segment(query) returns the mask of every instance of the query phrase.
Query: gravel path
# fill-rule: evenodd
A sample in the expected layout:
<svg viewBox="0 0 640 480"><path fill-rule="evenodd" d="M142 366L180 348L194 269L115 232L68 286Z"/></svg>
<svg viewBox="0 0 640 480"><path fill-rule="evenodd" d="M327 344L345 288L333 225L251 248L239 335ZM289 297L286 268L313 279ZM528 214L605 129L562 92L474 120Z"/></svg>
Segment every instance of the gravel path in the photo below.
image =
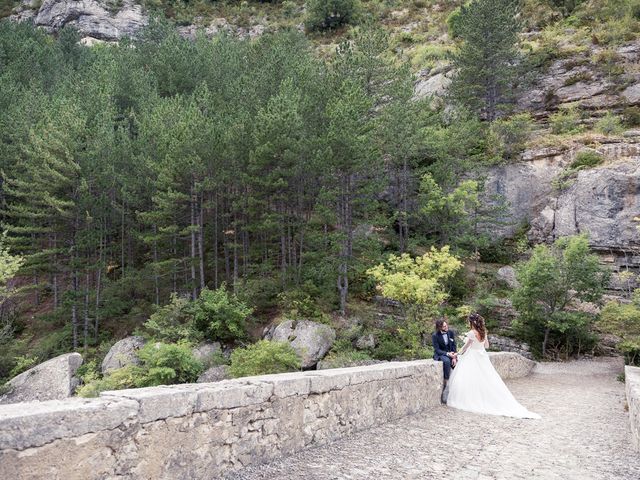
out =
<svg viewBox="0 0 640 480"><path fill-rule="evenodd" d="M378 480L395 479L543 479L610 480L619 479L640 480L640 454L631 450L628 417L625 407L624 385L615 378L621 370L621 364L611 358L597 361L580 361L560 364L554 363L539 364L532 376L506 382L517 399L531 410L542 415L542 420L524 420L467 413L443 406L353 435L329 445L313 447L286 458L264 465L250 466L226 478L236 480L275 479L325 480L336 479Z"/></svg>

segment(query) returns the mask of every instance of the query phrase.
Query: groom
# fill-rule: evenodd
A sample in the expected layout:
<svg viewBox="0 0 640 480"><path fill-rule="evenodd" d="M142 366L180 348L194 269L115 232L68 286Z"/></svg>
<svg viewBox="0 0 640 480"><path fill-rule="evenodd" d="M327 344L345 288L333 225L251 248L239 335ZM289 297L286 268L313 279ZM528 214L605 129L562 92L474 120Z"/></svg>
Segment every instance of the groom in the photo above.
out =
<svg viewBox="0 0 640 480"><path fill-rule="evenodd" d="M457 361L457 350L455 340L455 331L449 330L447 322L444 318L438 318L435 323L436 330L432 335L432 343L434 351L434 359L443 362L444 378L444 383L443 394L441 399L445 404L446 398L446 390L447 384L452 368L455 368Z"/></svg>

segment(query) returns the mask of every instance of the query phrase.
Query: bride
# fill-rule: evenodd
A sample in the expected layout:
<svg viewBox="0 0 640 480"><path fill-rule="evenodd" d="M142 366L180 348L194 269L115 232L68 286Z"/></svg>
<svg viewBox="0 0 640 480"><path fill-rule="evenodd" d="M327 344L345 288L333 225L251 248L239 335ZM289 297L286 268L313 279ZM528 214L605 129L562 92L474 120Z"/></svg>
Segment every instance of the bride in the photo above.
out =
<svg viewBox="0 0 640 480"><path fill-rule="evenodd" d="M529 411L515 399L493 366L485 349L489 346L487 338L487 333L483 317L476 313L471 313L468 318L471 329L465 336L465 343L458 356L458 364L451 374L447 404L451 407L476 413L498 415L521 418L542 418L537 414Z"/></svg>

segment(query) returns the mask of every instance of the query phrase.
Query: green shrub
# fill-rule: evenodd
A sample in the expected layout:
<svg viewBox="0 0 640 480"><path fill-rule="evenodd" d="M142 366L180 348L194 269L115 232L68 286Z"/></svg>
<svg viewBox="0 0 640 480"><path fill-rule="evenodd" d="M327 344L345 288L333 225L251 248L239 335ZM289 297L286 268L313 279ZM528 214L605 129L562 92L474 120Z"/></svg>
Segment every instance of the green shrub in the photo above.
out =
<svg viewBox="0 0 640 480"><path fill-rule="evenodd" d="M333 29L342 25L352 23L359 12L359 4L358 0L308 0L306 4L307 15L306 24L307 30L320 30Z"/></svg>
<svg viewBox="0 0 640 480"><path fill-rule="evenodd" d="M489 135L489 147L494 155L509 160L513 159L524 150L527 142L531 136L534 123L530 113L522 113L503 119L497 120L491 124Z"/></svg>
<svg viewBox="0 0 640 480"><path fill-rule="evenodd" d="M456 38L460 36L461 32L460 28L461 16L461 8L457 7L448 16L446 21L449 33L452 38Z"/></svg>
<svg viewBox="0 0 640 480"><path fill-rule="evenodd" d="M602 156L596 152L591 150L585 150L578 153L573 162L566 168L562 170L552 182L552 186L557 190L561 191L570 187L574 182L577 176L577 172L586 169L595 167L603 162Z"/></svg>
<svg viewBox="0 0 640 480"><path fill-rule="evenodd" d="M169 343L184 340L190 340L197 341L199 336L193 325L193 318L189 311L190 301L173 293L170 303L158 309L155 313L151 315L148 321L144 323L144 327L153 339L160 341Z"/></svg>
<svg viewBox="0 0 640 480"><path fill-rule="evenodd" d="M550 3L561 11L564 16L570 15L580 4L584 2L584 0L549 0Z"/></svg>
<svg viewBox="0 0 640 480"><path fill-rule="evenodd" d="M289 0L284 0L281 5L282 7L282 12L285 17L293 17L295 14L298 7L297 6L296 2Z"/></svg>
<svg viewBox="0 0 640 480"><path fill-rule="evenodd" d="M348 350L344 350L329 353L322 361L324 367L329 368L342 368L356 365L362 362L373 360L371 356L365 352L352 349Z"/></svg>
<svg viewBox="0 0 640 480"><path fill-rule="evenodd" d="M588 168L592 168L599 165L603 162L603 157L598 153L594 151L590 150L584 150L577 153L574 161L570 164L569 168L575 171Z"/></svg>
<svg viewBox="0 0 640 480"><path fill-rule="evenodd" d="M77 395L85 397L95 397L102 391L170 384L195 382L199 375L203 370L203 366L198 360L194 358L189 343L169 344L158 342L146 344L137 354L141 361L141 365L129 365L113 371L101 378L95 362L85 368L80 374L84 385L77 389Z"/></svg>
<svg viewBox="0 0 640 480"><path fill-rule="evenodd" d="M454 51L454 47L452 45L448 45L429 43L417 45L412 54L411 62L413 66L422 68L435 66L437 62L448 59Z"/></svg>
<svg viewBox="0 0 640 480"><path fill-rule="evenodd" d="M25 355L22 355L15 358L15 365L10 372L8 377L12 378L27 370L31 368L38 363L38 357Z"/></svg>
<svg viewBox="0 0 640 480"><path fill-rule="evenodd" d="M606 135L617 135L621 133L624 129L622 125L622 121L620 117L610 112L606 112L608 113L603 117L597 121L595 127L597 131Z"/></svg>
<svg viewBox="0 0 640 480"><path fill-rule="evenodd" d="M580 122L580 113L574 108L566 108L568 109L561 110L549 116L549 123L553 134L570 134L579 133L582 129Z"/></svg>
<svg viewBox="0 0 640 480"><path fill-rule="evenodd" d="M224 285L215 290L204 289L197 300L191 304L190 311L195 321L195 328L203 333L209 340L231 341L246 338L246 319L252 313L252 309L239 299L236 295L229 293Z"/></svg>
<svg viewBox="0 0 640 480"><path fill-rule="evenodd" d="M274 342L266 340L262 340L244 348L239 348L233 351L231 355L231 359L230 372L233 377L238 377L268 374L280 373L299 370L301 367L301 363L295 351L288 342Z"/></svg>
<svg viewBox="0 0 640 480"><path fill-rule="evenodd" d="M568 86L573 85L580 82L590 82L592 79L592 75L588 72L580 72L566 79L563 85Z"/></svg>
<svg viewBox="0 0 640 480"><path fill-rule="evenodd" d="M636 301L630 304L623 304L616 301L608 302L601 311L600 317L598 321L598 326L601 331L615 335L622 339L617 348L625 357L626 363L640 365L640 301L637 300L637 295L640 291L636 289Z"/></svg>
<svg viewBox="0 0 640 480"><path fill-rule="evenodd" d="M395 336L387 334L380 336L378 346L373 350L372 355L375 359L384 360L393 360L401 358L404 353L404 347L401 341Z"/></svg>
<svg viewBox="0 0 640 480"><path fill-rule="evenodd" d="M562 351L566 356L589 349L594 343L594 336L591 330L593 318L572 308L574 300L593 302L599 301L609 280L609 271L600 265L598 256L591 253L587 235L568 237L561 237L550 247L543 244L536 246L530 259L516 266L518 280L521 284L513 293L513 304L520 315L514 323L516 330L522 339L530 343L534 354L545 356L558 357Z"/></svg>
<svg viewBox="0 0 640 480"><path fill-rule="evenodd" d="M640 107L636 106L630 106L623 109L623 114L624 124L628 127L635 127L640 126Z"/></svg>
<svg viewBox="0 0 640 480"><path fill-rule="evenodd" d="M97 370L88 371L83 377L84 385L80 386L76 391L77 395L83 397L97 397L101 391L117 390L140 387L146 373L142 367L134 365L129 365L113 371L109 374L101 378Z"/></svg>
<svg viewBox="0 0 640 480"><path fill-rule="evenodd" d="M330 319L322 311L314 301L309 294L299 289L294 289L278 294L278 303L282 313L285 318L293 320L310 319L318 320L327 323Z"/></svg>
<svg viewBox="0 0 640 480"><path fill-rule="evenodd" d="M143 367L147 370L145 375L141 382L140 386L149 386L176 383L187 383L195 381L203 369L203 365L192 355L191 346L187 343L169 344L157 342L159 343L148 343L143 348L138 351L138 356L143 363Z"/></svg>

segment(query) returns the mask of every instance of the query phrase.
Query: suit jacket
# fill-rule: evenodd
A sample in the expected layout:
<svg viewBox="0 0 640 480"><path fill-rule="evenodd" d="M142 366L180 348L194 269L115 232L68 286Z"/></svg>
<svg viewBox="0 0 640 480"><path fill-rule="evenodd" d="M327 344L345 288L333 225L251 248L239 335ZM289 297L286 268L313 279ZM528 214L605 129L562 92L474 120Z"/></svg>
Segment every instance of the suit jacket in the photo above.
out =
<svg viewBox="0 0 640 480"><path fill-rule="evenodd" d="M457 350L455 339L455 333L453 330L449 329L447 333L448 339L448 344L445 344L442 336L440 332L434 332L432 335L432 343L434 350L434 359L436 359L440 356L447 356L447 352L456 352Z"/></svg>

